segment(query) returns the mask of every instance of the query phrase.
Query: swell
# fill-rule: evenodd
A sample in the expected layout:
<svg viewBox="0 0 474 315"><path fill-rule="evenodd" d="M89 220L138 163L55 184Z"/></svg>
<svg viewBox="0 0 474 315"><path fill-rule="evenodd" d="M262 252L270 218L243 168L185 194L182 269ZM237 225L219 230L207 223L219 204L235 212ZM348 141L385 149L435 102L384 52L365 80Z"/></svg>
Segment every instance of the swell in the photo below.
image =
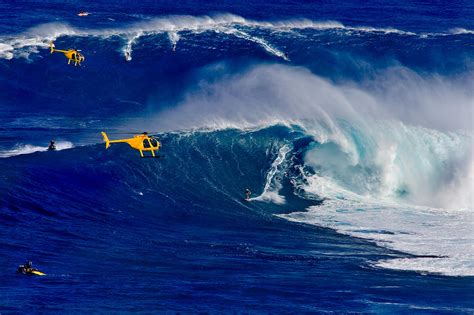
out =
<svg viewBox="0 0 474 315"><path fill-rule="evenodd" d="M44 152L48 150L48 146L40 146L28 144L17 144L12 148L8 149L0 150L0 158L6 158L14 156L21 155L29 154L37 152ZM67 149L73 148L73 144L68 141L60 141L56 143L56 150L59 151Z"/></svg>
<svg viewBox="0 0 474 315"><path fill-rule="evenodd" d="M2 36L0 46L0 59L27 58L33 53L38 53L39 49L47 49L50 42L64 36L81 38L90 37L98 37L104 39L120 37L124 44L122 49L125 59L130 60L134 44L142 37L152 36L158 34L168 34L172 50L176 49L177 42L184 36L191 36L206 32L225 33L255 43L269 53L283 59L288 60L284 52L277 48L267 40L257 34L263 31L274 32L288 36L305 36L299 32L309 30L323 32L339 32L340 35L347 36L362 34L372 34L406 36L416 36L422 38L437 36L451 36L472 34L472 31L460 27L450 29L443 33L416 33L389 27L381 28L366 26L346 26L336 21L315 21L307 19L297 19L274 21L259 21L247 19L240 16L229 14L219 14L211 16L197 16L181 15L151 18L140 22L113 28L95 29L83 29L63 23L51 23L35 26L23 33Z"/></svg>
<svg viewBox="0 0 474 315"><path fill-rule="evenodd" d="M473 275L472 255L466 254L473 239L466 237L473 208L470 190L473 176L472 95L472 71L462 52L453 56L461 61L463 72L460 77L419 72L402 66L391 58L385 71L376 72L372 64L359 67L371 77L356 81L326 79L304 68L278 65L250 65L236 70L224 63L214 64L200 70L196 86L188 86L184 95L165 109L148 100L146 113L132 125L123 121L124 129L179 130L198 128L198 132L162 134L166 157L159 161L137 159L137 153L122 147L114 147L109 151L92 147L65 150L54 155L42 152L18 156L2 161L4 165L17 165L15 187L3 187L10 205L21 204L20 195L32 196L24 206L33 212L55 218L83 216L93 221L94 215L111 216L131 200L129 211L141 211L154 216L151 210L158 204L170 209L162 216L187 223L186 211L198 212L204 222L211 225L249 217L250 206L242 201L244 188L250 188L254 195L252 205L264 205L262 209L282 207L297 212L281 215L285 219L332 228L346 234L375 240L381 245L419 256L434 256L403 260L375 261L376 266L459 275ZM469 39L472 34L460 29L438 34L417 34L389 28L348 27L336 22L319 22L307 20L253 21L232 15L212 16L171 16L108 29L81 29L63 24L49 24L35 27L26 32L2 37L0 56L5 59L28 58L47 48L50 40L61 39L65 44L107 42L97 48L109 51L109 42L113 43L127 61L139 61L138 56L155 59L148 44L159 38L158 44L174 51L187 44L195 49L187 40L208 33L222 35L219 40L239 40L256 45L268 54L286 61L300 58L305 66L314 55L287 55L288 39L301 38L312 42L314 33L333 36L344 44L331 54L343 58L348 43L358 38L375 40L378 45L395 40L404 43L414 38L416 47L428 37L453 37L453 41ZM88 104L98 107L90 98L90 93L70 94L71 85L66 81L60 93L56 94L60 82L51 82L55 102L43 102L49 106L63 107L66 97L79 101L77 107L89 112ZM130 99L140 99L139 92L146 90L136 73L129 70L120 72L138 82L134 90L128 85L120 85ZM4 156L43 151L44 147L29 147L25 144L3 151ZM82 79L81 88L87 90L87 70L74 74ZM95 59L96 65L116 60L108 56ZM115 114L118 109L105 106L101 115ZM140 110L141 102L129 102L134 114ZM99 81L105 86L103 96L108 96L108 76ZM47 205L42 204L45 187L49 187ZM348 64L361 62L349 53ZM407 55L418 66L415 52ZM96 81L91 80L94 93L99 90ZM70 114L74 111L73 102L67 102ZM90 213L79 212L85 206L92 209ZM122 99L113 95L114 106ZM59 204L59 215L51 210ZM218 213L220 217L208 216L209 212ZM326 64L340 60L335 57ZM313 43L311 48L322 49Z"/></svg>
<svg viewBox="0 0 474 315"><path fill-rule="evenodd" d="M15 204L28 209L37 215L47 214L56 220L78 217L93 220L93 214L107 217L114 214L114 210L141 212L145 217L154 215L153 210L159 203L161 220L177 220L175 224L187 224L186 213L193 212L193 218L200 217L207 227L229 224L235 220L249 220L255 210L280 213L280 217L293 221L327 227L349 235L375 240L379 245L411 254L414 257L374 261L374 266L455 275L473 275L474 271L471 265L473 258L468 249L473 240L468 237L470 228L468 221L473 209L454 206L459 200L449 199L448 208L420 206L414 202L420 186L436 183L439 190L447 187L437 167L431 171L422 164L415 165L426 178L411 174L410 163L404 160L404 153L409 158L416 156L422 160L438 160L445 165L457 159L451 151L440 155L429 148L434 144L449 151L451 147L460 148L461 138L439 134L433 138L430 130L403 126L408 137L424 139L424 144L417 143L418 149L399 153L399 162L381 156L382 165L371 157L379 146L373 136L358 132L356 125L341 132L350 135L359 157L355 160L340 139L328 137L317 137L301 126L279 126L260 129L182 132L159 135L163 145L163 159L140 159L137 153L124 146L113 146L107 151L100 146L83 147L54 154L43 152L8 159L15 167L5 175L16 177L14 169L30 174L15 181L15 186L2 188L8 204ZM396 175L402 186L387 187L386 179ZM250 204L243 201L245 188L251 189L254 197ZM18 199L18 192L27 191L32 206ZM94 212L82 213L85 205L95 208ZM41 195L51 196L48 200L37 203ZM469 190L469 182L457 188ZM427 181L423 183L412 183L413 178ZM44 177L48 178L47 193L44 184ZM53 205L62 205L54 211L50 211ZM450 196L445 192L437 192L441 196ZM401 144L412 141L401 138ZM124 202L131 210L123 210ZM392 132L402 127L394 125ZM392 174L392 164L398 165ZM34 160L34 166L28 166Z"/></svg>

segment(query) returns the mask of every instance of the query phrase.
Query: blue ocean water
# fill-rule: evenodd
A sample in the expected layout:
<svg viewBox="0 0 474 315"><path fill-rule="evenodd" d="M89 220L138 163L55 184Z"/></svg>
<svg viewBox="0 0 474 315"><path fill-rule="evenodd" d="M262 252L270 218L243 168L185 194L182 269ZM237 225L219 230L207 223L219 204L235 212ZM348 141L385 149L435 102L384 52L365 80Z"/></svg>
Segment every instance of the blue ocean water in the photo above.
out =
<svg viewBox="0 0 474 315"><path fill-rule="evenodd" d="M172 312L245 313L335 312L394 313L474 313L473 160L474 4L468 1L315 1L221 1L217 2L178 1L1 1L0 10L0 112L0 313ZM112 140L148 130L161 140L160 159L142 158L126 145L113 145L106 151L100 133L104 129ZM68 65L63 55L48 52L51 40L59 49L77 47L86 58L81 66ZM18 265L29 259L48 276L30 277L15 273ZM50 139L57 141L58 151L46 152ZM243 200L246 187L254 193L251 203ZM81 9L91 13L86 17L76 16Z"/></svg>

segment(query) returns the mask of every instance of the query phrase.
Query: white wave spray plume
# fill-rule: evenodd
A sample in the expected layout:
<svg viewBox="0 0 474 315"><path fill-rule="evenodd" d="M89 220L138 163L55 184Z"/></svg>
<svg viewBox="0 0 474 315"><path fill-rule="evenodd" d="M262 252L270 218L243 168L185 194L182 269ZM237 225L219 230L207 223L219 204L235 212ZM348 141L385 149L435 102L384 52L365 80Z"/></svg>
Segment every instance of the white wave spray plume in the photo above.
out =
<svg viewBox="0 0 474 315"><path fill-rule="evenodd" d="M474 256L465 254L466 249L474 242L474 235L466 235L466 231L472 230L474 166L473 161L472 92L470 88L472 73L459 78L445 78L437 76L423 77L405 68L394 68L382 73L371 82L337 84L321 78L304 69L279 65L255 66L241 73L208 83L204 80L175 108L161 111L154 125L164 129L201 128L259 128L276 124L297 125L318 142L305 153L305 165L315 170L315 175L307 174L305 183L299 184L306 192L327 199L323 205L285 216L290 220L331 227L348 234L373 239L385 246L416 255L432 256L435 262L418 258L377 262L378 266L437 272L453 275L474 274ZM383 217L395 224L384 224Z"/></svg>
<svg viewBox="0 0 474 315"><path fill-rule="evenodd" d="M339 154L347 169L356 172L358 167L372 167L379 172L377 188L357 187L357 193L375 193L380 196L396 196L405 191L404 197L417 203L439 206L453 205L450 199L456 199L460 206L469 205L471 201L461 196L470 196L465 189L456 189L463 186L465 175L469 173L472 156L472 92L469 88L470 77L454 82L436 77L424 79L409 70L397 68L382 74L371 83L363 83L364 87L358 87L353 84L336 85L318 77L303 69L280 66L260 66L240 75L209 85L201 81L199 91L190 94L179 107L160 113L160 126L164 129L203 127L208 128L248 128L266 126L274 124L299 124L321 144L333 143L336 147L331 154ZM359 176L370 176L359 172ZM441 193L449 188L451 192ZM448 194L456 198L447 198ZM346 180L345 185L352 185ZM413 154L416 148L418 155Z"/></svg>

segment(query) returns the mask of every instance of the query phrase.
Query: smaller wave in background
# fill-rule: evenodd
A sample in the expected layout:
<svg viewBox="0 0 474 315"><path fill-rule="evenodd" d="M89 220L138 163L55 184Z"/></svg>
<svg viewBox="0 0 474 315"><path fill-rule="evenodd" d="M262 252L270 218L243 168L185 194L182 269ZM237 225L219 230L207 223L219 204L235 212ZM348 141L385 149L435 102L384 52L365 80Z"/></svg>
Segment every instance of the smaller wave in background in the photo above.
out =
<svg viewBox="0 0 474 315"><path fill-rule="evenodd" d="M28 58L31 53L38 53L39 48L45 49L49 47L49 43L63 36L78 37L96 37L107 39L117 36L123 38L125 43L121 50L126 60L130 62L133 46L140 37L161 34L168 34L172 49L175 50L178 40L184 35L190 36L206 32L222 33L253 42L269 53L284 60L290 60L287 55L260 35L260 31L265 30L275 33L289 33L307 30L322 31L335 31L341 33L338 35L347 36L363 33L372 34L393 34L403 36L419 36L423 38L429 36L470 34L474 32L463 28L455 28L442 33L419 34L390 27L348 26L336 21L315 21L307 19L300 19L276 21L255 21L231 14L220 14L212 16L199 16L179 15L153 18L149 18L139 22L118 27L99 29L82 29L63 23L49 23L36 26L23 33L4 36L0 39L0 58L9 60L15 58Z"/></svg>
<svg viewBox="0 0 474 315"><path fill-rule="evenodd" d="M0 158L6 158L14 156L29 154L37 152L43 152L48 150L48 146L37 146L29 144L17 144L16 146L10 149L4 150L0 150ZM58 151L73 148L73 143L66 141L60 141L56 143L56 150Z"/></svg>

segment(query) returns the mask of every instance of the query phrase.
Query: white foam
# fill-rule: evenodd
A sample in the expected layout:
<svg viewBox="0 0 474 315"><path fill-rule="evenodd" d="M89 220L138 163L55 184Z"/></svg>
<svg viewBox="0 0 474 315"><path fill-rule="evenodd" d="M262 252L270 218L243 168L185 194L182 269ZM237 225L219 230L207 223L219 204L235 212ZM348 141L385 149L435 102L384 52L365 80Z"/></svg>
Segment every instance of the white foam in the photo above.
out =
<svg viewBox="0 0 474 315"><path fill-rule="evenodd" d="M46 146L38 146L27 144L19 144L17 145L11 149L0 151L0 158L6 158L14 156L29 154L37 152L42 152L47 151L48 147ZM60 142L56 142L56 150L58 151L73 148L73 144L71 142L65 141L58 141Z"/></svg>
<svg viewBox="0 0 474 315"><path fill-rule="evenodd" d="M449 32L454 35L465 34L474 34L474 30L471 30L463 28L452 28L454 29L450 29Z"/></svg>
<svg viewBox="0 0 474 315"><path fill-rule="evenodd" d="M13 58L13 55L14 47L8 44L6 44L0 43L0 58L9 60Z"/></svg>
<svg viewBox="0 0 474 315"><path fill-rule="evenodd" d="M427 272L456 276L474 276L474 203L472 194L474 182L474 165L472 153L472 135L448 133L390 122L377 123L372 122L364 129L343 133L339 136L352 138L358 145L342 147L344 142L334 138L308 151L305 157L305 166L316 170L316 174L307 176L296 186L307 194L328 199L320 206L310 207L307 211L281 215L289 220L331 228L348 235L374 240L378 245L414 255L419 257L390 259L374 262L379 267ZM431 204L443 207L421 206L416 204ZM352 160L351 154L359 156Z"/></svg>
<svg viewBox="0 0 474 315"><path fill-rule="evenodd" d="M413 32L399 30L394 28L384 28L364 27L345 27L345 29L353 31L363 32L372 33L394 34L395 34L411 36L416 36L417 34Z"/></svg>
<svg viewBox="0 0 474 315"><path fill-rule="evenodd" d="M66 24L58 23L49 23L47 24L43 24L32 28L20 34L7 36L2 36L0 39L0 58L6 59L21 58L28 58L31 53L38 53L38 48L49 48L49 43L61 36L87 36L87 33L83 33L73 28Z"/></svg>
<svg viewBox="0 0 474 315"><path fill-rule="evenodd" d="M358 200L340 199L325 200L323 205L310 207L307 212L296 212L280 216L289 220L331 228L341 233L357 237L373 240L381 246L411 254L419 257L389 259L373 262L378 267L436 273L454 276L474 276L474 221L472 210L458 210L458 211L409 205L359 197Z"/></svg>

